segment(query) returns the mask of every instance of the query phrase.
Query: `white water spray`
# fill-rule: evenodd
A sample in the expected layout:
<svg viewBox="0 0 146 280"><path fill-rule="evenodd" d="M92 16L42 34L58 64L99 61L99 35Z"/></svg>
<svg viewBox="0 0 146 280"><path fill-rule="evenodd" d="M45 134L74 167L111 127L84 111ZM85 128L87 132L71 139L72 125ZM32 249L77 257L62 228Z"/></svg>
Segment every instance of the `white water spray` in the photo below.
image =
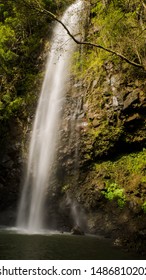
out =
<svg viewBox="0 0 146 280"><path fill-rule="evenodd" d="M17 222L17 226L30 232L39 232L43 227L43 208L46 189L49 187L49 181L51 174L51 169L55 155L58 133L58 125L66 87L69 76L71 58L76 46L75 42L71 39L64 28L58 23L55 28L52 40L52 44L46 68L46 72L38 105L35 118L32 134L30 145L26 177L24 184L20 202ZM80 18L84 15L81 15L83 7L83 1L78 0L68 8L61 19L65 24L73 35L79 34L80 26Z"/></svg>

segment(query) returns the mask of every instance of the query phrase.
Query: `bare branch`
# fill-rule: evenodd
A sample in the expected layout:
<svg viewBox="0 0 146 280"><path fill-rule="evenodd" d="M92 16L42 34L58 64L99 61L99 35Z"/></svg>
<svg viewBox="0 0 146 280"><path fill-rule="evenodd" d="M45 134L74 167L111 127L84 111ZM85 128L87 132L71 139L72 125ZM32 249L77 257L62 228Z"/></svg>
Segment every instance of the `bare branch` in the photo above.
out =
<svg viewBox="0 0 146 280"><path fill-rule="evenodd" d="M143 7L146 9L146 5L142 0Z"/></svg>
<svg viewBox="0 0 146 280"><path fill-rule="evenodd" d="M95 47L103 50L119 57L123 60L127 62L127 63L136 67L142 68L144 71L145 69L144 65L137 63L133 61L132 61L122 54L115 51L111 49L105 47L101 45L96 44L91 42L85 41L80 41L77 39L75 37L69 30L65 24L54 14L48 10L47 10L40 5L37 0L34 1L37 3L37 6L33 7L35 9L40 12L44 14L44 13L51 17L54 20L61 24L66 31L67 33L73 40L76 44L85 45Z"/></svg>

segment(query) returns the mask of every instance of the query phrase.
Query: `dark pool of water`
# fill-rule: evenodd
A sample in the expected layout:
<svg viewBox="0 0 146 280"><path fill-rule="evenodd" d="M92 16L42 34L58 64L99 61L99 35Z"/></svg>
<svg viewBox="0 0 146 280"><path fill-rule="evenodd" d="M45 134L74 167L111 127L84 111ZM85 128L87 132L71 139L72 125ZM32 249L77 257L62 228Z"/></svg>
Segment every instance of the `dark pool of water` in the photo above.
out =
<svg viewBox="0 0 146 280"><path fill-rule="evenodd" d="M86 260L98 260L127 259L137 259L137 257L130 254L124 251L120 248L115 247L111 244L110 240L95 236L75 236L68 234L39 234L31 235L22 233L18 233L12 230L6 230L2 229L4 230L0 230L0 260L49 260Z"/></svg>

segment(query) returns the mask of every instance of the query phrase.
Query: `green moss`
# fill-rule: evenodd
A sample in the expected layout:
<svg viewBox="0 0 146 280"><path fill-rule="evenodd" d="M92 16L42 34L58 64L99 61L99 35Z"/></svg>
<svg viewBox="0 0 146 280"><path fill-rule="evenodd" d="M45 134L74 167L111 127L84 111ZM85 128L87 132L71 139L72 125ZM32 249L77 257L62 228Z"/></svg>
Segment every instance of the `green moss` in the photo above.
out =
<svg viewBox="0 0 146 280"><path fill-rule="evenodd" d="M108 181L106 183L106 190L102 191L102 193L105 197L106 199L111 200L111 201L115 199L116 201L117 199L118 206L121 208L123 208L125 204L126 200L125 194L124 193L124 189L120 188L117 184L112 182Z"/></svg>
<svg viewBox="0 0 146 280"><path fill-rule="evenodd" d="M90 138L94 144L93 149L93 153L96 158L106 155L114 148L115 143L117 143L123 132L123 127L121 126L110 126L107 121L108 120L101 120L101 122L100 126L95 129L94 127L91 127L88 131Z"/></svg>
<svg viewBox="0 0 146 280"><path fill-rule="evenodd" d="M146 200L142 205L143 212L146 213Z"/></svg>
<svg viewBox="0 0 146 280"><path fill-rule="evenodd" d="M94 165L94 169L97 174L100 174L101 182L105 184L106 189L103 194L107 199L112 200L117 196L118 204L124 206L125 201L130 202L135 202L139 205L144 209L146 198L146 193L145 189L146 185L146 149L143 149L142 151L135 153L124 155L119 158L102 162L99 162Z"/></svg>
<svg viewBox="0 0 146 280"><path fill-rule="evenodd" d="M146 183L146 176L144 176L146 175L142 176L141 181L142 183Z"/></svg>
<svg viewBox="0 0 146 280"><path fill-rule="evenodd" d="M69 190L70 186L71 185L67 184L63 186L61 192L64 193L65 193Z"/></svg>
<svg viewBox="0 0 146 280"><path fill-rule="evenodd" d="M4 106L3 102L1 100L0 102L0 111L3 110Z"/></svg>
<svg viewBox="0 0 146 280"><path fill-rule="evenodd" d="M125 155L123 155L120 157L114 160L102 162L103 163L97 163L96 162L95 167L97 170L101 169L105 170L108 169L115 173L120 172L121 170L129 172L131 174L139 174L141 175L145 173L146 163L146 149L143 149L142 151Z"/></svg>

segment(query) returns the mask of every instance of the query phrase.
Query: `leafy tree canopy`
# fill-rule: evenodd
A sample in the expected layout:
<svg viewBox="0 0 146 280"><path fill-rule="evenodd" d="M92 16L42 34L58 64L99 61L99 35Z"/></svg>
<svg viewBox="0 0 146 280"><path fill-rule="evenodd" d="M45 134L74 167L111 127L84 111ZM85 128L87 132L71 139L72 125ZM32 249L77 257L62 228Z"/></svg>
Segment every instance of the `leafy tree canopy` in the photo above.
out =
<svg viewBox="0 0 146 280"><path fill-rule="evenodd" d="M9 0L1 0L0 7L0 120L8 119L16 113L17 110L24 113L26 104L32 97L28 98L29 94L33 88L33 84L39 69L39 63L38 59L45 38L49 36L51 21L47 16L40 13L32 7L38 4L45 8L58 13L62 11L68 3L67 0L17 0L13 1Z"/></svg>

